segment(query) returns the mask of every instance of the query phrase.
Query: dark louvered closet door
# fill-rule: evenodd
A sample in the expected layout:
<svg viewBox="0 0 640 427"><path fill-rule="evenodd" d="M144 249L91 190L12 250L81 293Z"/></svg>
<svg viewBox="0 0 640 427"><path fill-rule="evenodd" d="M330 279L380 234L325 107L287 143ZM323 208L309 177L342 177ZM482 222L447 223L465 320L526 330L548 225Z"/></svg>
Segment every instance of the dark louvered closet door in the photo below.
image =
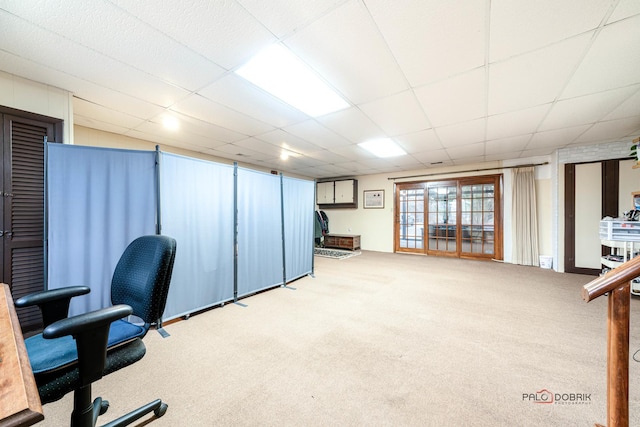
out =
<svg viewBox="0 0 640 427"><path fill-rule="evenodd" d="M2 245L2 281L10 285L14 299L24 295L44 289L44 192L44 137L54 140L54 124L4 114L3 119L3 146L2 219L3 228ZM39 312L37 308L18 309L17 312L23 332L41 327L41 317Z"/></svg>

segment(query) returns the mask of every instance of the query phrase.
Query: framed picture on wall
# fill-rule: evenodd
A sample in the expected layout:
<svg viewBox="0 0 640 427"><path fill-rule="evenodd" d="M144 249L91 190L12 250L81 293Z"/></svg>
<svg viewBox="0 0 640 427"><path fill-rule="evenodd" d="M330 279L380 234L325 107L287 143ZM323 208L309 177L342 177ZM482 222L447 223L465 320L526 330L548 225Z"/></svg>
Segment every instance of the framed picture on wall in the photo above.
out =
<svg viewBox="0 0 640 427"><path fill-rule="evenodd" d="M384 190L367 190L363 192L364 196L364 209L371 208L380 208L378 209L384 208Z"/></svg>

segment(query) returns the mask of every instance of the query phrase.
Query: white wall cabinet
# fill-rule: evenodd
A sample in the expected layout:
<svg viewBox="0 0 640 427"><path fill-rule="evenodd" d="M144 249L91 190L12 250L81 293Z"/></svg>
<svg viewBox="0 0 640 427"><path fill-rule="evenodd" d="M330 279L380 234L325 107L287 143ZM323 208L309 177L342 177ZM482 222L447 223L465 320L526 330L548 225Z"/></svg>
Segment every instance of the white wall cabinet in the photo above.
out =
<svg viewBox="0 0 640 427"><path fill-rule="evenodd" d="M357 188L357 180L353 179L341 179L339 180L325 181L316 183L316 202L320 209L351 208L357 208L358 203Z"/></svg>

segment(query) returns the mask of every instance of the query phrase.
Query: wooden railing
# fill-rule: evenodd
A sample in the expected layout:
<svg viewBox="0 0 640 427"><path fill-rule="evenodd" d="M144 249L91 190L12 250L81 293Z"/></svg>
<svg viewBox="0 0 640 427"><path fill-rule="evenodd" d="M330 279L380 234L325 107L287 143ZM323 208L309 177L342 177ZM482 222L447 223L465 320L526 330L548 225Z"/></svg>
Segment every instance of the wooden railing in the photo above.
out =
<svg viewBox="0 0 640 427"><path fill-rule="evenodd" d="M608 292L607 350L607 427L629 427L629 405L628 400L629 378L629 338L630 316L630 295L631 281L640 275L640 256L628 261L585 285L582 290L582 296L586 303Z"/></svg>

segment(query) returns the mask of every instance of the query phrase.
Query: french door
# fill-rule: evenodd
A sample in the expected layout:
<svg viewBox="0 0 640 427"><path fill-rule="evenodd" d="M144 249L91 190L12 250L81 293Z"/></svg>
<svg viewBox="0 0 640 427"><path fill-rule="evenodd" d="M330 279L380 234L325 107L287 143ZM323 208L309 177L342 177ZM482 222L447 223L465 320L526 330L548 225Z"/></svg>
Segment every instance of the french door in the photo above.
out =
<svg viewBox="0 0 640 427"><path fill-rule="evenodd" d="M502 245L501 192L501 175L492 175L431 182L397 184L396 189L395 251L400 252L409 252L445 256L488 259L502 259L503 255Z"/></svg>

